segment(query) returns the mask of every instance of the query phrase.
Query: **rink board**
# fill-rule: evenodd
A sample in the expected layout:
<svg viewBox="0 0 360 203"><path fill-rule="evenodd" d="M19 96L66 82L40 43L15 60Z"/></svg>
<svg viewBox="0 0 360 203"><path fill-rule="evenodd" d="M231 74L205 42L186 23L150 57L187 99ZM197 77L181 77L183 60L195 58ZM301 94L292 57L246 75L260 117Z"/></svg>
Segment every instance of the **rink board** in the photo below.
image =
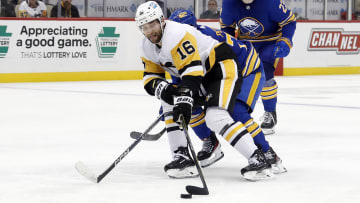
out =
<svg viewBox="0 0 360 203"><path fill-rule="evenodd" d="M141 79L143 67L139 55L139 46L142 36L132 19L103 19L87 18L77 20L57 19L39 19L21 20L15 19L5 20L3 17L0 21L0 82L32 82L55 81L80 81L103 80L132 80ZM298 22L294 40L294 46L290 54L283 62L283 67L278 67L280 75L316 75L339 74L360 74L359 54L360 44L360 22L312 22ZM205 21L200 23L219 28L218 22Z"/></svg>

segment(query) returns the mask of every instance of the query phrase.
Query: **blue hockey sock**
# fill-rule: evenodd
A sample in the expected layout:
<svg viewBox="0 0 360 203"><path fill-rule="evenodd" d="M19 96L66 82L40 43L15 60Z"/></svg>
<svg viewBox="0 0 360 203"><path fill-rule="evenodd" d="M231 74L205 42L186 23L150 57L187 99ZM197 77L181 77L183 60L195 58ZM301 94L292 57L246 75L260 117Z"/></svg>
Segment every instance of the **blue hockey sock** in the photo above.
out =
<svg viewBox="0 0 360 203"><path fill-rule="evenodd" d="M264 110L268 112L272 112L276 111L277 97L277 95L278 87L276 82L273 78L265 82L264 88L262 89L261 96L264 108Z"/></svg>
<svg viewBox="0 0 360 203"><path fill-rule="evenodd" d="M248 106L242 102L238 100L235 105L234 110L232 114L234 121L238 121L242 122L248 131L249 133L253 138L255 144L258 148L262 149L263 152L266 152L269 148L269 144L266 140L264 135L261 129L257 123L256 123L248 112Z"/></svg>
<svg viewBox="0 0 360 203"><path fill-rule="evenodd" d="M205 115L203 109L199 107L194 110L192 114L192 117L189 124L192 128L196 135L202 140L209 137L211 133L211 131L207 126L205 122Z"/></svg>

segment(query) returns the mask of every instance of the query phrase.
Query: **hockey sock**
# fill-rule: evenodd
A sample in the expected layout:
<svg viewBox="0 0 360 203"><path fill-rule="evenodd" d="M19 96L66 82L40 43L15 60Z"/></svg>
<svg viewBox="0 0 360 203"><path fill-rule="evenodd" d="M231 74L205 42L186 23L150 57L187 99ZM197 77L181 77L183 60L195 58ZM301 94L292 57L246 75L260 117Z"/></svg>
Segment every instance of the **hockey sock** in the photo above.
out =
<svg viewBox="0 0 360 203"><path fill-rule="evenodd" d="M220 134L226 140L238 151L248 159L253 153L257 148L251 136L248 132L245 126L240 122L235 122L226 110L214 107L207 109L206 115L205 117L207 125L210 129L216 133Z"/></svg>
<svg viewBox="0 0 360 203"><path fill-rule="evenodd" d="M269 145L265 138L265 137L261 129L257 123L256 123L248 112L248 108L249 108L246 104L240 101L237 101L233 112L232 114L232 118L236 121L241 121L239 122L244 123L244 125L254 140L255 145L262 149L264 153L265 152L269 149Z"/></svg>
<svg viewBox="0 0 360 203"><path fill-rule="evenodd" d="M220 133L232 146L244 156L248 159L250 158L253 153L257 148L251 136L248 132L244 125L240 122L236 122L231 125L226 127L225 131Z"/></svg>
<svg viewBox="0 0 360 203"><path fill-rule="evenodd" d="M256 146L257 146L264 152L268 151L269 147L270 147L268 142L265 139L264 133L263 133L261 129L257 123L252 120L254 119L250 119L249 121L245 123L246 128L252 137Z"/></svg>
<svg viewBox="0 0 360 203"><path fill-rule="evenodd" d="M200 107L196 109L195 109L192 114L192 117L189 124L190 126L198 137L202 140L209 137L211 135L211 131L207 126L205 122L205 114L202 108Z"/></svg>
<svg viewBox="0 0 360 203"><path fill-rule="evenodd" d="M261 96L262 101L264 106L264 110L268 112L272 112L276 111L277 95L278 87L276 82L273 78L265 82L264 88L262 89Z"/></svg>
<svg viewBox="0 0 360 203"><path fill-rule="evenodd" d="M166 112L171 112L173 107L172 105L166 104L168 103L162 101L161 104L162 102L163 111L166 115L164 119L165 119L165 124L169 142L170 148L172 155L173 158L175 154L174 152L180 147L187 147L187 141L183 131L180 130L179 124L173 121L173 117L172 114Z"/></svg>

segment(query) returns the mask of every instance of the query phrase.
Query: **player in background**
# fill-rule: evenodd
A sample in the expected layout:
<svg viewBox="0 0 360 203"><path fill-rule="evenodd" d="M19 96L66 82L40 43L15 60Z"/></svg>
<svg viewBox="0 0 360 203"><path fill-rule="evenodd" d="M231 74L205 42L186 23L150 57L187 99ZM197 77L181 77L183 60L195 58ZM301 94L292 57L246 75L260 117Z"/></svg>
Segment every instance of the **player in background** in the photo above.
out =
<svg viewBox="0 0 360 203"><path fill-rule="evenodd" d="M265 75L263 67L260 60L257 62L257 53L256 51L250 42L238 40L223 31L206 26L197 24L195 15L189 10L180 9L173 12L169 19L178 22L190 25L195 27L204 34L209 36L221 42L227 42L238 57L238 61L241 61L241 71L243 78L240 93L237 97L237 99L234 111L232 115L235 121L239 121L245 124L246 128L253 138L255 143L263 152L268 161L272 165L273 173L282 173L287 171L282 165L281 160L267 142L261 129L251 116L252 113L265 81Z"/></svg>
<svg viewBox="0 0 360 203"><path fill-rule="evenodd" d="M275 126L277 123L277 117L276 110L278 86L274 78L274 74L279 58L287 57L293 45L292 40L296 27L296 19L294 14L285 5L282 0L224 0L222 6L222 10L220 18L220 25L222 30L235 37L235 31L237 31L237 37L242 40L246 40L252 42L259 55L264 67L266 76L266 80L261 96L265 112L263 116L263 120L261 127L266 135L275 133Z"/></svg>
<svg viewBox="0 0 360 203"><path fill-rule="evenodd" d="M33 17L31 18L38 17L47 17L47 10L46 6L43 2L36 0L26 0L21 3L19 7L19 17L24 18L28 18Z"/></svg>
<svg viewBox="0 0 360 203"><path fill-rule="evenodd" d="M141 42L140 50L144 68L143 83L147 93L160 99L165 113L173 112L164 117L170 146L173 157L173 161L166 165L164 169L168 176L176 178L194 177L198 175L187 147L187 140L179 124L182 118L187 125L190 120L193 106L201 103L199 93L206 96L205 105L205 122L210 129L224 138L240 153L247 158L249 165L240 170L245 179L252 180L267 179L273 177L270 166L261 150L257 148L250 134L242 123L233 119L230 114L234 108L237 96L241 87L242 77L236 56L229 46L203 34L191 26L171 21L165 21L161 8L156 2L150 1L140 5L137 9L135 20L137 25L144 36ZM180 85L174 87L165 80L165 71L181 79Z"/></svg>

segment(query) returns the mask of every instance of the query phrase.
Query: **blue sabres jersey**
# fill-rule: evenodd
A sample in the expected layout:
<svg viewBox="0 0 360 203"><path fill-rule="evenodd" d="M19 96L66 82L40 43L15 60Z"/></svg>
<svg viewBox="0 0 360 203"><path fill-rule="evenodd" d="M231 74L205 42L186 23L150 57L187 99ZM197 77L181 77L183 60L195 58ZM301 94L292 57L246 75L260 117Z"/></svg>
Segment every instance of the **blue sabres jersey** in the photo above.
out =
<svg viewBox="0 0 360 203"><path fill-rule="evenodd" d="M245 4L240 0L223 0L222 11L220 21L221 29L234 36L236 27L239 39L246 40L252 42L259 42L271 41L275 42L279 40L283 40L292 48L292 39L296 26L296 20L295 16L289 8L288 10L282 0L254 0L254 2L250 4ZM253 46L258 47L257 43Z"/></svg>
<svg viewBox="0 0 360 203"><path fill-rule="evenodd" d="M242 72L242 75L245 77L254 72L258 70L261 64L260 60L256 51L250 42L238 40L237 39L222 31L217 29L211 28L207 26L203 25L197 25L197 27L196 28L204 34L212 37L220 42L225 42L230 46L237 56L238 61L240 64Z"/></svg>

